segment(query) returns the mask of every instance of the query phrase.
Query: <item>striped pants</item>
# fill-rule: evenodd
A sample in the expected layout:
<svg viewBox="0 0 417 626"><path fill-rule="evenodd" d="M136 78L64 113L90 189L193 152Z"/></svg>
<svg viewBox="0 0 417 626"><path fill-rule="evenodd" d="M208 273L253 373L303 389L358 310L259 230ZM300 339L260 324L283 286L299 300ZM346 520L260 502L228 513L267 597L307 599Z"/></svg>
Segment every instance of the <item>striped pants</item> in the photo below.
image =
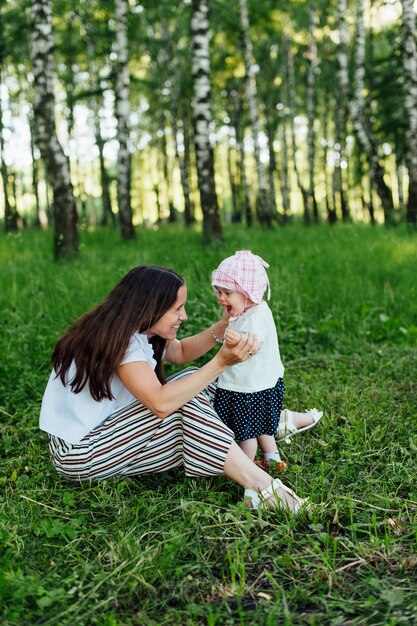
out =
<svg viewBox="0 0 417 626"><path fill-rule="evenodd" d="M234 437L233 433L219 418L213 408L214 384L210 386L169 416L163 419L159 418L139 402L135 402L110 416L99 426L94 429L78 443L71 444L53 435L49 435L49 445L53 463L58 473L73 481L104 479L114 476L128 476L159 472L183 465L187 476L208 476L222 474L226 457ZM174 380L193 372L196 368L188 368L169 378Z"/></svg>

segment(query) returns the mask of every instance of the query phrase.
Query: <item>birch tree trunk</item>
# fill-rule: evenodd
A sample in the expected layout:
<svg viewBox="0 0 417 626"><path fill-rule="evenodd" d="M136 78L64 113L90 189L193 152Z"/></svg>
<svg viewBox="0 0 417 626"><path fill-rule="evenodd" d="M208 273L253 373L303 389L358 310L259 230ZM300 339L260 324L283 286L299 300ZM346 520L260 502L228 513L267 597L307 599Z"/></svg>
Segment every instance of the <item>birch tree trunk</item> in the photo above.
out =
<svg viewBox="0 0 417 626"><path fill-rule="evenodd" d="M210 142L210 127L212 120L210 71L209 40L208 0L193 0L192 4L191 35L192 74L194 93L193 111L195 151L196 155L198 182L203 219L203 230L204 240L207 244L211 240L221 238L221 227L214 175L214 157L213 148Z"/></svg>
<svg viewBox="0 0 417 626"><path fill-rule="evenodd" d="M286 47L289 43L284 37L282 49L281 69L283 80L281 89L282 95L282 102L278 105L281 121L281 128L280 132L281 142L281 193L284 218L284 223L288 222L291 211L291 200L289 188L289 171L288 148L287 128L288 128L289 101L288 94L288 76Z"/></svg>
<svg viewBox="0 0 417 626"><path fill-rule="evenodd" d="M342 136L343 128L346 129L348 108L349 99L351 98L351 93L349 80L348 59L348 38L346 20L347 0L337 0L337 13L339 37L339 42L336 50L338 79L340 90L339 97L336 98L336 118L335 122L336 132L336 140L339 140L341 148L340 155L342 157L342 142L344 138ZM340 122L340 133L338 133L339 129L338 119L337 121L338 111ZM337 135L340 134L340 139Z"/></svg>
<svg viewBox="0 0 417 626"><path fill-rule="evenodd" d="M177 161L180 172L181 185L184 199L184 221L186 226L190 226L194 220L190 191L190 108L188 91L187 87L189 78L189 71L174 54L171 35L164 21L165 36L169 42L169 53L167 61L167 67L169 76L173 78L169 80L170 86L170 106L172 121L172 127L174 139L175 157Z"/></svg>
<svg viewBox="0 0 417 626"><path fill-rule="evenodd" d="M406 215L407 222L415 227L417 223L417 60L416 37L416 16L413 0L401 0L402 12L403 54L405 109L407 117L406 136L406 151L405 155L409 178L408 197Z"/></svg>
<svg viewBox="0 0 417 626"><path fill-rule="evenodd" d="M302 182L298 164L295 126L296 106L296 96L293 58L291 50L291 42L286 36L283 40L283 53L287 61L286 68L286 78L288 86L289 112L292 149L293 165L298 187L301 193L303 202L303 217L306 224L310 223L310 216L308 202L308 191Z"/></svg>
<svg viewBox="0 0 417 626"><path fill-rule="evenodd" d="M346 102L339 92L336 97L335 112L335 163L333 175L335 199L334 206L335 212L337 205L337 198L339 201L343 223L349 221L350 217L349 210L345 188L344 173L346 169L347 165L346 136Z"/></svg>
<svg viewBox="0 0 417 626"><path fill-rule="evenodd" d="M34 126L33 114L30 114L29 119L30 141L30 145L32 165L32 189L35 200L35 227L48 228L48 218L46 212L41 206L39 194L39 161L36 157L35 151Z"/></svg>
<svg viewBox="0 0 417 626"><path fill-rule="evenodd" d="M332 185L329 184L328 161L328 149L329 145L328 138L328 121L329 113L327 108L323 106L323 120L322 124L323 132L323 166L324 182L326 202L327 217L329 224L333 224L337 221L336 206L336 198L335 173L337 169L336 164L332 173Z"/></svg>
<svg viewBox="0 0 417 626"><path fill-rule="evenodd" d="M168 152L167 130L166 123L166 119L163 110L160 120L161 137L162 159L162 165L165 184L168 209L168 222L172 223L176 222L176 215L173 197L173 181L172 183L173 176L171 162Z"/></svg>
<svg viewBox="0 0 417 626"><path fill-rule="evenodd" d="M14 231L18 229L17 214L9 200L8 186L8 180L9 178L7 165L5 159L4 125L3 122L3 103L2 99L3 85L3 68L5 53L5 47L3 35L3 17L0 11L0 166L3 189L4 207L4 226L6 232Z"/></svg>
<svg viewBox="0 0 417 626"><path fill-rule="evenodd" d="M177 110L178 103L176 102L173 108L173 127L175 150L175 154L178 164L180 172L180 177L184 200L184 220L186 226L190 226L193 221L192 217L190 197L189 174L186 161L185 139L184 126L184 120L182 123L181 134L178 125L179 125L178 118L178 108Z"/></svg>
<svg viewBox="0 0 417 626"><path fill-rule="evenodd" d="M66 106L67 110L66 114L68 138L68 143L76 148L69 152L70 177L73 182L73 190L79 217L85 224L89 224L89 218L87 214L87 206L85 190L85 181L83 168L78 157L77 141L77 137L74 133L75 121L75 107L76 101L74 88L78 81L77 73L78 71L75 61L75 57L73 45L69 44L66 51L66 66L65 77L63 82L66 93ZM73 37L74 28L69 29L69 38ZM68 19L73 19L73 15Z"/></svg>
<svg viewBox="0 0 417 626"><path fill-rule="evenodd" d="M162 170L165 190L164 197L165 195L164 203L167 207L168 213L168 222L173 224L176 220L176 214L173 197L173 165L170 153L169 132L169 117L174 118L173 110L175 106L175 97L174 93L175 87L175 82L173 79L175 73L175 69L173 61L174 57L174 52L172 42L172 38L164 11L162 13L160 27L160 44L158 52L155 56L154 67L155 76L158 76L158 86L155 91L155 95L156 107L159 112L158 117L159 122L157 135L160 139L162 162ZM174 89L172 84L174 81Z"/></svg>
<svg viewBox="0 0 417 626"><path fill-rule="evenodd" d="M99 93L101 95L101 91L99 83L99 71L95 59L95 48L93 35L90 20L86 12L82 12L82 16L84 20L86 32L86 44L88 72L90 76L92 91L96 91L97 95L92 96L89 103L92 114L94 133L96 143L99 155L99 163L100 179L102 194L102 211L101 224L106 226L109 222L115 227L115 216L112 210L110 193L109 188L109 177L106 169L104 155L104 147L105 143L102 136L99 112Z"/></svg>
<svg viewBox="0 0 417 626"><path fill-rule="evenodd" d="M395 167L396 177L398 192L398 198L400 210L404 209L405 205L404 194L404 170L407 169L403 164L402 159L397 150L395 154Z"/></svg>
<svg viewBox="0 0 417 626"><path fill-rule="evenodd" d="M274 177L277 169L276 158L274 144L276 132L276 128L274 127L273 114L271 114L272 103L267 102L265 107L266 123L266 130L267 134L269 155L268 172L269 194L269 205L273 214L276 215L277 211L276 200L275 181Z"/></svg>
<svg viewBox="0 0 417 626"><path fill-rule="evenodd" d="M191 196L191 185L190 181L191 169L192 132L192 112L188 102L184 99L182 106L182 126L183 136L184 154L183 163L189 202L189 215L186 219L190 225L195 222L195 203Z"/></svg>
<svg viewBox="0 0 417 626"><path fill-rule="evenodd" d="M241 26L242 30L246 85L246 90L250 123L252 133L254 148L254 155L258 181L257 212L258 218L262 225L270 227L273 220L272 209L269 200L268 185L266 171L261 161L259 137L260 133L260 124L257 100L256 71L256 66L254 61L253 48L250 33L247 0L239 0Z"/></svg>
<svg viewBox="0 0 417 626"><path fill-rule="evenodd" d="M242 115L242 100L240 96L238 88L231 90L232 106L232 122L235 132L236 150L238 154L238 165L239 173L240 191L239 195L240 199L239 203L242 207L247 227L252 227L252 212L249 189L246 172L245 158L245 154L243 142L241 117Z"/></svg>
<svg viewBox="0 0 417 626"><path fill-rule="evenodd" d="M339 80L343 96L350 105L349 108L355 133L358 141L366 155L370 172L373 177L373 184L381 201L385 223L389 225L392 221L394 208L391 191L385 182L383 168L379 160L376 139L371 127L370 120L366 113L365 92L365 48L364 11L364 0L357 0L357 29L355 59L355 86L353 94L350 93L348 68L346 21L347 0L338 0L338 18L340 43L338 49L339 73Z"/></svg>
<svg viewBox="0 0 417 626"><path fill-rule="evenodd" d="M308 193L309 211L309 215L313 215L314 222L318 223L318 209L315 194L315 137L314 128L316 96L315 91L315 76L317 64L317 48L315 38L315 28L317 17L316 7L313 5L310 10L309 37L309 42L308 59L309 63L307 75L307 132L308 154L309 182Z"/></svg>
<svg viewBox="0 0 417 626"><path fill-rule="evenodd" d="M238 167L236 161L235 149L236 143L234 139L234 133L233 128L229 125L227 136L227 161L228 177L231 195L231 219L232 223L242 223L242 213L241 206L239 202L239 192L238 177Z"/></svg>
<svg viewBox="0 0 417 626"><path fill-rule="evenodd" d="M17 212L15 210L15 206L10 203L9 196L9 173L4 154L5 152L4 131L3 118L3 105L1 95L0 96L0 166L3 190L4 210L4 224L5 232L10 232L18 230ZM2 68L0 63L0 89L2 86Z"/></svg>
<svg viewBox="0 0 417 626"><path fill-rule="evenodd" d="M116 220L112 209L110 192L109 187L109 176L106 168L104 156L104 147L105 143L102 137L98 106L96 98L92 98L90 106L92 107L94 129L95 139L99 154L99 159L100 181L102 193L102 217L101 221L102 225L107 225L110 220L111 226L115 226Z"/></svg>
<svg viewBox="0 0 417 626"><path fill-rule="evenodd" d="M33 105L35 138L45 164L46 177L53 190L54 240L54 258L71 257L78 255L77 211L70 176L69 161L58 140L55 123L55 100L53 86L53 44L51 0L32 0L31 11L31 60L34 78L34 101Z"/></svg>
<svg viewBox="0 0 417 626"><path fill-rule="evenodd" d="M124 240L129 240L135 237L132 218L130 183L129 122L129 83L127 22L128 0L115 0L116 42L117 59L116 64L116 79L115 92L116 102L117 136L119 147L117 157L117 194L121 235Z"/></svg>
<svg viewBox="0 0 417 626"><path fill-rule="evenodd" d="M277 213L276 197L275 182L274 178L276 170L276 161L274 145L275 135L274 131L270 126L267 130L269 153L268 177L269 185L269 203L270 209L274 215Z"/></svg>
<svg viewBox="0 0 417 626"><path fill-rule="evenodd" d="M287 125L287 116L285 113L282 118L281 129L281 151L282 173L281 191L284 216L284 221L287 222L291 212L291 207L289 189L288 157Z"/></svg>

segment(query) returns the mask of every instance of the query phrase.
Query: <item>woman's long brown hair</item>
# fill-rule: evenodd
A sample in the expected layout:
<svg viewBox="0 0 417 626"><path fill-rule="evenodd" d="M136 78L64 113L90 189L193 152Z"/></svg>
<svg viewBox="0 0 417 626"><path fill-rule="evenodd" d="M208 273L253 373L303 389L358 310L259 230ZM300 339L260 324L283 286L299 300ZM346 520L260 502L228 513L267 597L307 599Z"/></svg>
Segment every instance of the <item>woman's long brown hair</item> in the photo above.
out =
<svg viewBox="0 0 417 626"><path fill-rule="evenodd" d="M52 357L52 361L56 374L65 386L69 384L73 393L78 393L88 384L91 396L98 401L107 398L111 399L111 380L126 352L132 335L136 332L145 332L150 328L166 313L176 300L179 288L184 284L183 278L174 271L154 266L140 266L133 269L117 284L104 301L78 319L61 338L56 344ZM158 336L150 338L157 364L155 371L160 381L165 382L162 364L162 358L166 340ZM73 361L77 371L71 380L67 380L67 375Z"/></svg>

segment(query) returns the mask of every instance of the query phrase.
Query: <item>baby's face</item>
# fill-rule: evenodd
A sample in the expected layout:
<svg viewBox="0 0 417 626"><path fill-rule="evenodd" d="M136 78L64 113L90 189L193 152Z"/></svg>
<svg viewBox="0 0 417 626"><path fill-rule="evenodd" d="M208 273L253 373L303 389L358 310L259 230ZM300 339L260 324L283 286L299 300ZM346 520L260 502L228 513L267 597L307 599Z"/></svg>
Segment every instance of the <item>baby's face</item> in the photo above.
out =
<svg viewBox="0 0 417 626"><path fill-rule="evenodd" d="M219 287L216 287L217 299L218 304L225 307L230 317L236 317L242 314L247 307L253 303L242 294L234 291Z"/></svg>

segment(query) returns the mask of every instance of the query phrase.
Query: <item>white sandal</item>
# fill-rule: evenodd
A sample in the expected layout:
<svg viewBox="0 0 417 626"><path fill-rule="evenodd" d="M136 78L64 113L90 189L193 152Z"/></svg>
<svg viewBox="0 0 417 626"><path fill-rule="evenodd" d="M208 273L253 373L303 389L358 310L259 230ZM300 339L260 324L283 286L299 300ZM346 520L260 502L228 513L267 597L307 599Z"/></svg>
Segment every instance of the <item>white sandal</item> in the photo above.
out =
<svg viewBox="0 0 417 626"><path fill-rule="evenodd" d="M283 409L283 414L280 419L277 432L275 436L277 441L285 440L286 443L290 443L290 440L293 435L298 434L310 429L316 425L323 415L323 412L314 408L306 411L306 414L312 417L313 421L312 423L298 429L294 423L293 412L287 409Z"/></svg>
<svg viewBox="0 0 417 626"><path fill-rule="evenodd" d="M268 502L271 498L275 498L277 504L276 508L285 512L295 514L299 513L301 509L308 510L309 506L308 498L303 499L298 496L279 479L274 479L267 488L258 492L250 489L245 489L244 494L244 501L251 503L251 508L256 509L261 508L270 509ZM290 495L291 495L294 500L294 507L291 507L289 503L281 500L276 492L278 488L282 489Z"/></svg>

